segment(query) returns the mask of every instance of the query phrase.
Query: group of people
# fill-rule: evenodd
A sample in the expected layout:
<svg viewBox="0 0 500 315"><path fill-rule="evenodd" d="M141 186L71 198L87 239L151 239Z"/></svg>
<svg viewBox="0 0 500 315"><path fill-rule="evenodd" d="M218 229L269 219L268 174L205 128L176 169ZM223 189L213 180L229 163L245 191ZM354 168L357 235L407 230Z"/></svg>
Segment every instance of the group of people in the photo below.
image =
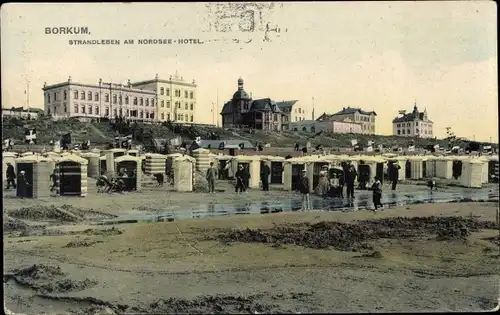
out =
<svg viewBox="0 0 500 315"><path fill-rule="evenodd" d="M326 197L327 196L339 197L344 198L343 190L345 185L347 198L351 199L354 198L354 185L356 178L358 175L354 166L349 161L348 166L344 168L343 175L338 175L334 172L330 178L328 170L330 166L324 165L319 174L320 177L318 185L314 191L317 195ZM307 170L301 170L301 176L299 182L298 189L302 196L302 209L307 210L311 209L311 205L309 181ZM373 197L374 211L378 210L378 208L383 206L381 202L382 194L382 184L379 177L375 176L375 180L371 186Z"/></svg>
<svg viewBox="0 0 500 315"><path fill-rule="evenodd" d="M117 192L123 192L127 190L133 190L133 185L130 185L130 180L134 180L136 176L134 169L134 174L130 177L125 168L121 168L115 177L110 179L103 170L101 174L96 183L98 192L104 192L108 193L112 191Z"/></svg>
<svg viewBox="0 0 500 315"><path fill-rule="evenodd" d="M250 185L250 179L251 177L248 165L238 164L238 169L235 173L234 178L236 179L235 188L235 193L241 193L246 192ZM218 177L219 170L214 166L214 162L211 162L209 167L206 172L206 179L208 183L208 187L209 193L215 193L215 182ZM271 171L269 165L265 164L261 167L260 173L260 177L262 184L262 191L269 191L269 178Z"/></svg>
<svg viewBox="0 0 500 315"><path fill-rule="evenodd" d="M28 187L31 186L26 176L26 172L22 169L19 173L19 178L17 178L15 170L13 165L9 161L7 164L6 174L7 184L6 190L11 188L16 189L20 198L28 197Z"/></svg>

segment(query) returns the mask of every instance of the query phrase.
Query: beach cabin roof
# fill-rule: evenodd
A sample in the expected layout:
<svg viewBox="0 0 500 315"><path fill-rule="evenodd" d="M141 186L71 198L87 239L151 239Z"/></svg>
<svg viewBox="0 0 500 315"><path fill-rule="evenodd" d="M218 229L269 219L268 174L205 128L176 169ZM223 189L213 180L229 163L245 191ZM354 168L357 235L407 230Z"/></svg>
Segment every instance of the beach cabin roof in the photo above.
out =
<svg viewBox="0 0 500 315"><path fill-rule="evenodd" d="M29 155L27 156L19 157L15 159L15 162L46 162L51 161L51 160L42 156L36 155Z"/></svg>
<svg viewBox="0 0 500 315"><path fill-rule="evenodd" d="M202 148L199 148L194 150L191 152L198 154L202 153L203 155L203 153L206 154L210 153L210 151L206 149Z"/></svg>
<svg viewBox="0 0 500 315"><path fill-rule="evenodd" d="M170 156L169 155L167 155L156 153L147 153L143 156L146 158L162 158L166 159ZM171 156L172 156L171 154L170 157Z"/></svg>
<svg viewBox="0 0 500 315"><path fill-rule="evenodd" d="M486 157L489 159L487 160L493 161L497 161L498 163L499 159L499 156L497 155L494 155Z"/></svg>
<svg viewBox="0 0 500 315"><path fill-rule="evenodd" d="M307 163L307 160L304 160L303 157L293 157L295 158L287 159L283 162L285 163L298 164L303 164Z"/></svg>
<svg viewBox="0 0 500 315"><path fill-rule="evenodd" d="M140 163L142 162L142 159L138 157L129 155L125 155L118 157L114 159L114 162L117 163L125 161L134 161Z"/></svg>
<svg viewBox="0 0 500 315"><path fill-rule="evenodd" d="M3 152L2 154L2 158L14 158L18 157L18 154L14 152Z"/></svg>
<svg viewBox="0 0 500 315"><path fill-rule="evenodd" d="M83 153L82 152L81 157L99 157L101 156L97 153L91 152L85 152L87 153Z"/></svg>
<svg viewBox="0 0 500 315"><path fill-rule="evenodd" d="M174 160L175 161L184 161L186 160L191 162L194 163L196 162L196 159L188 155L183 155L185 156L180 155L182 156L175 157Z"/></svg>
<svg viewBox="0 0 500 315"><path fill-rule="evenodd" d="M250 161L259 160L259 157L257 156L242 155L238 155L234 157L236 160L241 161Z"/></svg>
<svg viewBox="0 0 500 315"><path fill-rule="evenodd" d="M57 162L59 163L62 162L68 162L66 161L74 162L85 165L89 162L85 159L77 155L73 155L69 154L71 155L65 155L60 157Z"/></svg>
<svg viewBox="0 0 500 315"><path fill-rule="evenodd" d="M272 161L284 161L285 159L284 157L278 156L268 155L264 155L260 157L262 157L262 159Z"/></svg>
<svg viewBox="0 0 500 315"><path fill-rule="evenodd" d="M27 152L21 153L21 157L27 156L31 156L36 154L35 153L30 151L31 152Z"/></svg>
<svg viewBox="0 0 500 315"><path fill-rule="evenodd" d="M386 153L382 154L383 157L392 158L394 158L398 156L398 154L392 153Z"/></svg>
<svg viewBox="0 0 500 315"><path fill-rule="evenodd" d="M124 153L128 150L124 148L113 148L103 151L103 153L111 152L115 153L116 152L122 152Z"/></svg>
<svg viewBox="0 0 500 315"><path fill-rule="evenodd" d="M234 158L233 156L221 154L219 154L214 157L218 160L230 160Z"/></svg>
<svg viewBox="0 0 500 315"><path fill-rule="evenodd" d="M169 153L171 154L167 154L164 156L172 158L182 156L186 154L180 153Z"/></svg>

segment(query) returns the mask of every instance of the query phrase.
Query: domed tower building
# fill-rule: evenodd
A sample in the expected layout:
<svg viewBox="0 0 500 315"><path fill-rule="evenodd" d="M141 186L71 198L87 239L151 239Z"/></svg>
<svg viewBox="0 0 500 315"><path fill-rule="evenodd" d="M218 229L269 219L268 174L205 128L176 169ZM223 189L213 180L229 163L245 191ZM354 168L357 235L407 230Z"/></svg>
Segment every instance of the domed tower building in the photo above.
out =
<svg viewBox="0 0 500 315"><path fill-rule="evenodd" d="M244 82L242 78L238 78L238 89L233 95L231 100L225 103L221 112L222 120L222 124L224 128L233 127L240 127L278 131L282 130L282 123L284 114L274 101L268 98L253 100L244 89Z"/></svg>

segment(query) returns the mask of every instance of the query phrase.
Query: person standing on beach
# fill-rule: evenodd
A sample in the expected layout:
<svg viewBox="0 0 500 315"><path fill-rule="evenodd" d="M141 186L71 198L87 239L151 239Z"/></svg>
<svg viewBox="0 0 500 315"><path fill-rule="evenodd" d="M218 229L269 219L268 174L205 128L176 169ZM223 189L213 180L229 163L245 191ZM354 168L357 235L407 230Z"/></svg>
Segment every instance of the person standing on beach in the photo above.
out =
<svg viewBox="0 0 500 315"><path fill-rule="evenodd" d="M7 188L5 189L10 189L11 184L13 188L16 189L16 185L15 181L16 177L15 171L13 166L9 161L7 164L6 174L7 184Z"/></svg>
<svg viewBox="0 0 500 315"><path fill-rule="evenodd" d="M396 190L396 188L399 178L399 171L401 168L398 163L394 163L392 167L391 168L391 176L390 176L392 183L392 190Z"/></svg>
<svg viewBox="0 0 500 315"><path fill-rule="evenodd" d="M375 208L374 211L377 211L379 206L382 207L383 207L382 202L381 204L382 190L382 182L381 184L380 179L377 175L375 178L375 182L372 184L373 198L373 203Z"/></svg>
<svg viewBox="0 0 500 315"><path fill-rule="evenodd" d="M244 169L243 165L240 164L238 167L238 171L235 174L236 181L235 191L236 193L241 192L245 192L247 187L246 188L245 182L246 184L246 173Z"/></svg>
<svg viewBox="0 0 500 315"><path fill-rule="evenodd" d="M210 162L210 166L207 170L206 174L206 178L208 183L209 189L209 193L215 193L215 180L217 177L217 170L214 166L214 162Z"/></svg>
<svg viewBox="0 0 500 315"><path fill-rule="evenodd" d="M27 180L26 177L25 172L23 169L21 172L20 170L20 175L18 179L18 185L20 196L21 199L28 196L28 188L30 185Z"/></svg>
<svg viewBox="0 0 500 315"><path fill-rule="evenodd" d="M354 183L357 176L357 173L354 167L350 162L349 165L347 172L345 174L345 178L346 190L347 198L354 198Z"/></svg>
<svg viewBox="0 0 500 315"><path fill-rule="evenodd" d="M269 191L269 176L271 172L269 165L266 163L265 162L263 166L261 169L261 174L262 187L263 191Z"/></svg>
<svg viewBox="0 0 500 315"><path fill-rule="evenodd" d="M307 176L307 172L306 170L302 170L302 172L299 184L299 190L302 196L302 210L310 210L310 203L309 184L309 180Z"/></svg>

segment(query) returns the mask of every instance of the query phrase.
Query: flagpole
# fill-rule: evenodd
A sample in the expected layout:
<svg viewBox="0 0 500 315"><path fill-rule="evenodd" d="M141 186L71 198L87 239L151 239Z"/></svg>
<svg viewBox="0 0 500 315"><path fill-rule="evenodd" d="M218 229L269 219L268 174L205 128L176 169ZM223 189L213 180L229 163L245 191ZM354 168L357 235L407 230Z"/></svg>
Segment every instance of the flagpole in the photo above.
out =
<svg viewBox="0 0 500 315"><path fill-rule="evenodd" d="M217 89L217 93L216 106L217 112L218 112L218 105L219 101L218 92L218 87ZM219 118L218 113L216 114L218 116L216 116L217 118L217 127L219 127Z"/></svg>
<svg viewBox="0 0 500 315"><path fill-rule="evenodd" d="M29 112L29 106L30 108L29 101L29 79L27 79L27 108Z"/></svg>

